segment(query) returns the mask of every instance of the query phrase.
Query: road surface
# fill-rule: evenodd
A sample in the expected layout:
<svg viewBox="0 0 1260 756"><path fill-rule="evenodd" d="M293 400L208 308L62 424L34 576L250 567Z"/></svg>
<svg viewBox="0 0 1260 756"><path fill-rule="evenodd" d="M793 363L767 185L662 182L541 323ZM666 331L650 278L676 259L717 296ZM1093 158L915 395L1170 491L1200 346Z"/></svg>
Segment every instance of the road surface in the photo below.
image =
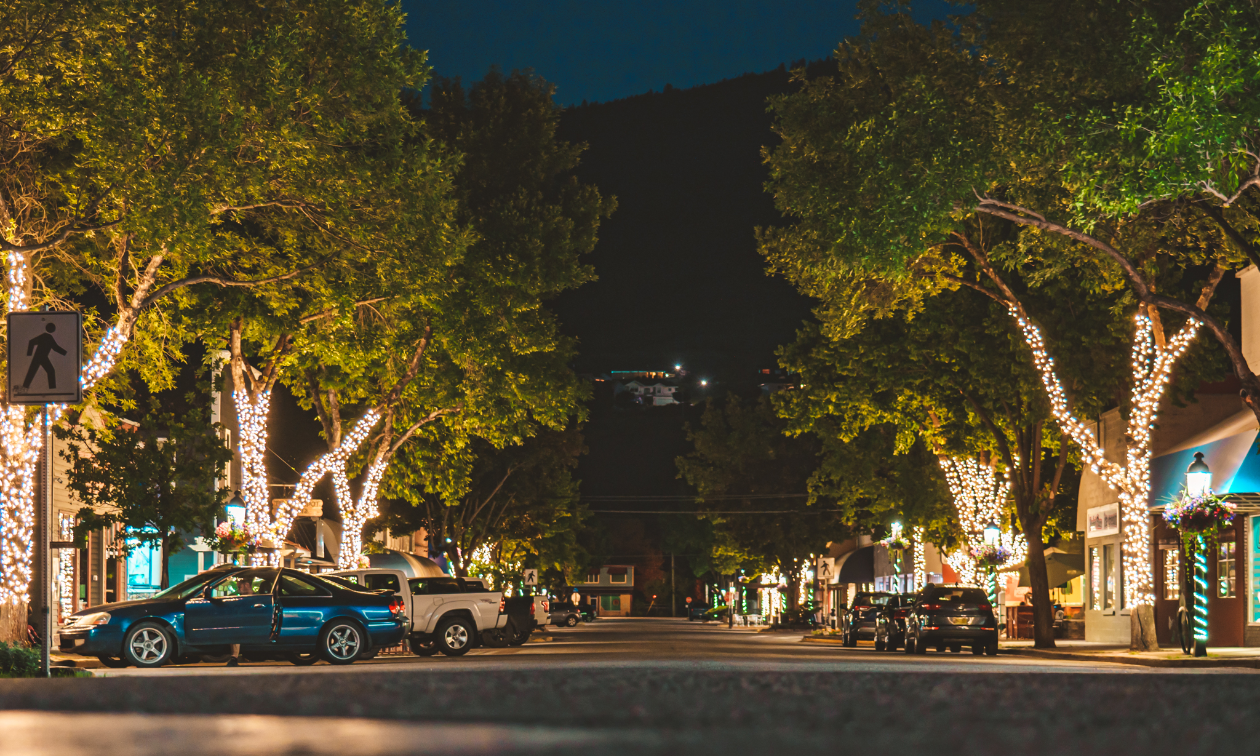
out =
<svg viewBox="0 0 1260 756"><path fill-rule="evenodd" d="M801 643L799 634L770 634L674 620L606 619L591 624L547 633L556 640L513 649L477 650L462 658L385 657L348 667L247 664L235 668L201 665L150 670L109 670L105 679L0 680L0 738L5 756L33 754L288 754L353 756L357 754L773 754L802 752L872 754L1082 754L1249 752L1260 739L1260 679L1253 670L1167 671L1131 666L933 653L921 657Z"/></svg>

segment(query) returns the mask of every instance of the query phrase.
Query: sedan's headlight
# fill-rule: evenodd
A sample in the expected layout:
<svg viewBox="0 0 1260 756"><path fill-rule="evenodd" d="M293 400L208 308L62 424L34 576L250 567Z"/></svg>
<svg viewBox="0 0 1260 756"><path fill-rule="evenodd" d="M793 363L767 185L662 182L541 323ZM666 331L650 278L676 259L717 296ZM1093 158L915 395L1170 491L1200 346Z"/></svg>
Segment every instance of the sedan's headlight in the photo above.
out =
<svg viewBox="0 0 1260 756"><path fill-rule="evenodd" d="M81 616L75 619L73 625L81 627L87 627L105 625L110 621L111 615L107 612L98 612Z"/></svg>

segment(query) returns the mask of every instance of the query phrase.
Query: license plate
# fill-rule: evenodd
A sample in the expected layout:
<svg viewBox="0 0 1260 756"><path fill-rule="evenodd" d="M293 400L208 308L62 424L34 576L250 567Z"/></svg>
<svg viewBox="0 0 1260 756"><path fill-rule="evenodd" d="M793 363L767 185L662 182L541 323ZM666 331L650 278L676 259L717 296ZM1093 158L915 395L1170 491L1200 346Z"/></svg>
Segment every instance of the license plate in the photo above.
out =
<svg viewBox="0 0 1260 756"><path fill-rule="evenodd" d="M966 617L948 617L950 623L954 625L968 625L972 624L974 618Z"/></svg>

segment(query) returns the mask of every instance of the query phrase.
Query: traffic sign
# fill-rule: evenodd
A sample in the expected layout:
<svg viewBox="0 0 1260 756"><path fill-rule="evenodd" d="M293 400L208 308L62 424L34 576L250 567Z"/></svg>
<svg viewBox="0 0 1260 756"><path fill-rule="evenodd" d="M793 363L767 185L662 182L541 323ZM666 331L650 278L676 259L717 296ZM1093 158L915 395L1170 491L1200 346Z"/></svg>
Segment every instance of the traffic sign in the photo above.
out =
<svg viewBox="0 0 1260 756"><path fill-rule="evenodd" d="M81 315L76 312L12 312L7 315L8 338L8 400L14 404L78 404L82 399L80 374L82 347Z"/></svg>
<svg viewBox="0 0 1260 756"><path fill-rule="evenodd" d="M527 569L523 571L524 585L531 586L537 585L537 569Z"/></svg>

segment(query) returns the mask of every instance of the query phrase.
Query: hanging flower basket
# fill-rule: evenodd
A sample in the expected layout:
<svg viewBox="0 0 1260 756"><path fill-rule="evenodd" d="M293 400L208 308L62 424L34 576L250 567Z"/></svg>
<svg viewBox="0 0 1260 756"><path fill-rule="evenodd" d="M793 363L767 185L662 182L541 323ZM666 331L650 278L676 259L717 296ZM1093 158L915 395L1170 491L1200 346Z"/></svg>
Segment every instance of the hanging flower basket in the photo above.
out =
<svg viewBox="0 0 1260 756"><path fill-rule="evenodd" d="M1009 548L998 545L985 544L985 545L970 549L970 555L981 568L998 568L1012 557L1012 552Z"/></svg>
<svg viewBox="0 0 1260 756"><path fill-rule="evenodd" d="M1203 496L1186 496L1166 506L1163 515L1165 520L1169 525L1187 535L1213 535L1228 526L1235 516L1236 506L1210 493Z"/></svg>
<svg viewBox="0 0 1260 756"><path fill-rule="evenodd" d="M225 554L245 554L250 550L255 540L255 535L247 524L238 525L229 521L219 524L214 531L214 535L205 539L209 546L215 551Z"/></svg>
<svg viewBox="0 0 1260 756"><path fill-rule="evenodd" d="M909 542L903 537L899 535L894 535L879 541L879 544L884 546L890 551L904 551L910 548Z"/></svg>

